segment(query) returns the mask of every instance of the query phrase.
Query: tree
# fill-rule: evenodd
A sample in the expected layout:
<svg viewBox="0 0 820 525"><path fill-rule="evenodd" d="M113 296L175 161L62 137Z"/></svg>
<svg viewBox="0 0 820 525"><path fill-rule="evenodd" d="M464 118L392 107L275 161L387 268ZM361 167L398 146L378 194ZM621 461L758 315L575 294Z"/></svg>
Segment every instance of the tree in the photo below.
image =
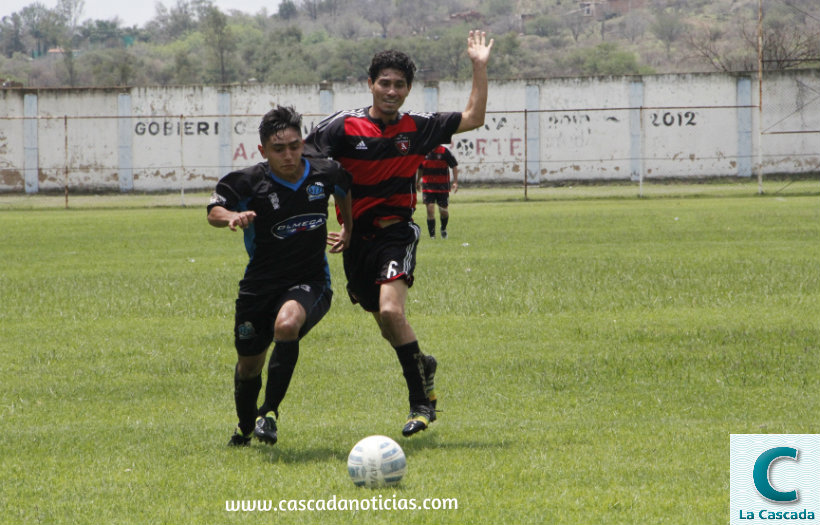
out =
<svg viewBox="0 0 820 525"><path fill-rule="evenodd" d="M395 3L381 0L369 0L366 5L364 16L366 20L377 23L382 28L381 38L386 39L388 36L388 28L393 19L396 12Z"/></svg>
<svg viewBox="0 0 820 525"><path fill-rule="evenodd" d="M35 57L39 57L45 55L49 48L57 44L59 31L58 30L59 25L56 14L52 11L48 9L41 3L37 2L23 8L20 12L24 27L34 40L36 45L31 54Z"/></svg>
<svg viewBox="0 0 820 525"><path fill-rule="evenodd" d="M205 11L203 21L203 31L206 46L210 49L215 60L219 71L219 79L222 84L228 83L229 79L229 75L227 64L231 53L236 50L236 38L228 25L228 20L226 15L220 11L217 7L210 5Z"/></svg>
<svg viewBox="0 0 820 525"><path fill-rule="evenodd" d="M632 10L625 15L624 15L622 23L622 34L632 43L634 43L643 36L646 30L646 20L641 10Z"/></svg>
<svg viewBox="0 0 820 525"><path fill-rule="evenodd" d="M107 48L121 46L125 35L123 30L120 26L121 22L118 18L111 20L87 20L80 29L80 33L85 41L86 40L91 47L102 47Z"/></svg>
<svg viewBox="0 0 820 525"><path fill-rule="evenodd" d="M668 11L657 11L653 21L650 25L650 29L655 36L665 45L668 58L671 54L671 46L686 30L686 26L679 14Z"/></svg>
<svg viewBox="0 0 820 525"><path fill-rule="evenodd" d="M303 9L311 20L317 20L320 14L320 10L321 0L303 0L302 5Z"/></svg>
<svg viewBox="0 0 820 525"><path fill-rule="evenodd" d="M544 14L530 20L525 23L525 28L527 33L536 35L540 37L549 37L556 36L560 33L562 26L561 21L553 16Z"/></svg>
<svg viewBox="0 0 820 525"><path fill-rule="evenodd" d="M132 83L136 70L137 62L136 57L123 48L114 48L112 49L103 49L91 52L83 56L83 62L86 68L90 69L90 72L93 77L95 85L108 86L116 85L119 86L126 86Z"/></svg>
<svg viewBox="0 0 820 525"><path fill-rule="evenodd" d="M84 0L58 0L56 11L60 25L58 41L62 49L63 61L68 75L70 87L75 87L77 80L77 74L75 60L75 40L79 23L84 7Z"/></svg>
<svg viewBox="0 0 820 525"><path fill-rule="evenodd" d="M153 20L147 24L147 29L154 34L159 42L169 42L183 37L196 29L197 23L196 14L192 3L187 0L177 0L176 5L168 9L160 2L156 2L156 14Z"/></svg>
<svg viewBox="0 0 820 525"><path fill-rule="evenodd" d="M296 18L298 15L298 10L295 3L291 0L283 0L279 5L277 15L280 18L284 20L290 20Z"/></svg>
<svg viewBox="0 0 820 525"><path fill-rule="evenodd" d="M811 28L806 24L805 11L789 4L789 7L795 7L794 11L774 8L767 10L763 19L762 35L763 43L763 67L767 70L783 70L799 66L810 61L819 61L820 53L820 31L817 27ZM741 33L747 45L753 49L757 49L757 30L749 28L749 24L743 24Z"/></svg>
<svg viewBox="0 0 820 525"><path fill-rule="evenodd" d="M585 75L625 75L650 73L648 69L640 66L634 54L629 52L620 50L615 43L606 42L598 45L591 50L577 50L570 55L569 59L580 72Z"/></svg>
<svg viewBox="0 0 820 525"><path fill-rule="evenodd" d="M25 52L25 46L23 42L23 21L21 17L18 13L13 13L12 15L3 17L0 23L0 48L3 56L10 58L17 52L21 53Z"/></svg>
<svg viewBox="0 0 820 525"><path fill-rule="evenodd" d="M563 20L565 27L569 30L576 44L579 40L580 36L586 27L587 23L586 18L578 9L565 15Z"/></svg>
<svg viewBox="0 0 820 525"><path fill-rule="evenodd" d="M783 70L795 67L805 67L806 63L818 60L820 53L817 43L820 39L820 26L816 17L806 16L810 6L799 6L795 0L786 5L768 6L764 13L762 28L763 50L763 69L768 70ZM716 70L725 72L748 71L756 70L758 66L758 37L757 12L743 17L737 17L734 25L725 25L712 24L687 32L687 45Z"/></svg>

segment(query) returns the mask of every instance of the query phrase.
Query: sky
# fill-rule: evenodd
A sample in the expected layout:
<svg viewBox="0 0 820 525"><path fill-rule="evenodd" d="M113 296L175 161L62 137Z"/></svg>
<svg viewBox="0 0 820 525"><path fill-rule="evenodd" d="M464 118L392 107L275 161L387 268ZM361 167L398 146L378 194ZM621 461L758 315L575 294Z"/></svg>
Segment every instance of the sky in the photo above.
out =
<svg viewBox="0 0 820 525"><path fill-rule="evenodd" d="M110 0L85 0L81 20L92 19L108 20L118 16L122 22L121 26L129 27L134 25L141 26L154 17L156 11L155 7L157 3L162 3L168 9L176 5L177 0L135 0L124 1ZM268 14L275 14L278 10L279 0L215 0L214 4L226 13L230 10L236 10L252 14L259 12L263 7L267 8ZM18 12L25 7L38 1L50 9L56 8L57 0L1 0L0 5L0 19L13 13Z"/></svg>

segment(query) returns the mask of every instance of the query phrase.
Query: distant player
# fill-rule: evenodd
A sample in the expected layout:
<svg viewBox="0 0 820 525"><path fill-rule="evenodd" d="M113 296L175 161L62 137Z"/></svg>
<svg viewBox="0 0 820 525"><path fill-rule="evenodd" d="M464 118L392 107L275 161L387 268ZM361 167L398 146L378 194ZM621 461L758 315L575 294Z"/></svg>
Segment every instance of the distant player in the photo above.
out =
<svg viewBox="0 0 820 525"><path fill-rule="evenodd" d="M449 218L449 212L448 208L450 191L456 193L458 189L458 162L449 149L442 145L435 149L427 155L418 170L417 187L422 192L423 202L426 206L428 231L430 238L435 238L436 223L435 218L435 209L438 205L441 226L440 231L442 239L448 239L447 229ZM452 169L452 183L449 175Z"/></svg>
<svg viewBox="0 0 820 525"><path fill-rule="evenodd" d="M275 444L278 438L276 421L279 405L286 393L298 358L300 340L329 310L332 294L325 250L326 244L331 244L330 253L339 253L349 245L350 233L346 231L329 242L326 227L329 199L332 194L345 224L352 225L351 176L337 162L325 159L307 159L302 156L301 116L292 108L279 106L266 114L259 127L260 153L266 161L226 175L219 181L208 206L208 221L212 226L244 230L245 246L250 259L240 284L235 315L234 338L238 357L234 379L234 396L239 425L228 445L235 446L249 445L252 434L265 443ZM269 363L264 403L257 408L267 350L273 341L274 347Z"/></svg>
<svg viewBox="0 0 820 525"><path fill-rule="evenodd" d="M393 347L400 363L409 393L410 412L402 431L406 437L423 430L436 419L434 381L437 363L433 356L423 354L413 330L406 318L405 307L409 289L413 285L416 252L420 231L412 219L416 201L416 172L425 155L441 143L449 143L453 134L475 129L484 124L488 91L487 66L493 41L487 43L485 32L469 31L467 52L473 66L472 89L464 112L426 114L399 111L411 89L416 66L406 54L393 50L377 53L370 63L368 83L372 96L372 105L351 111L340 111L321 122L306 139L306 152L336 159L353 175L352 193L354 234L343 257L349 297L365 310L372 313L382 335ZM340 235L345 236L351 223L344 219Z"/></svg>

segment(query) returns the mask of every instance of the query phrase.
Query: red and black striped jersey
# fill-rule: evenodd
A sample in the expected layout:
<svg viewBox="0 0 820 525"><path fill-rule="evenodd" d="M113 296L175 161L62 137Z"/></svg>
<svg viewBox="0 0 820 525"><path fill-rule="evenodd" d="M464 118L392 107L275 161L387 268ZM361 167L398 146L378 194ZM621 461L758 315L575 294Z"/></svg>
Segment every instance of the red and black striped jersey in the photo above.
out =
<svg viewBox="0 0 820 525"><path fill-rule="evenodd" d="M305 139L305 155L332 157L354 176L351 190L353 205L354 228L360 231L372 229L377 221L388 219L410 220L416 204L415 178L418 169L426 154L442 143L450 142L461 121L461 113L416 113L412 112L400 113L396 120L386 125L369 117L369 106L355 110L338 112L324 119Z"/></svg>
<svg viewBox="0 0 820 525"><path fill-rule="evenodd" d="M448 193L450 190L450 169L455 167L459 164L456 159L452 154L449 149L443 146L439 146L427 155L421 165L421 175L422 189L423 193Z"/></svg>

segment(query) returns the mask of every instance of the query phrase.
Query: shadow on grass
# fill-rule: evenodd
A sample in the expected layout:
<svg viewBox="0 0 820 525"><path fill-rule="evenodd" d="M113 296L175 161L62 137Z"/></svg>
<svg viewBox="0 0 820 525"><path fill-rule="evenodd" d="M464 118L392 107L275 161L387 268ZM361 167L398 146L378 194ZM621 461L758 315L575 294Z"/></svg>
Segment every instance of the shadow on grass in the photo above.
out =
<svg viewBox="0 0 820 525"><path fill-rule="evenodd" d="M254 441L252 448L263 460L272 463L288 463L301 464L339 460L346 461L349 450L341 450L328 447L303 447L293 444L281 446L279 444L271 446ZM418 452L429 450L480 450L504 448L511 446L513 442L509 440L472 440L462 441L444 438L435 433L426 433L408 438L403 438L396 440L409 457Z"/></svg>
<svg viewBox="0 0 820 525"><path fill-rule="evenodd" d="M342 451L328 447L301 447L297 445L284 446L276 445L271 446L258 443L252 445L256 452L260 455L261 459L270 463L287 463L302 464L318 462L323 462L342 459L346 460L347 456L347 452Z"/></svg>

